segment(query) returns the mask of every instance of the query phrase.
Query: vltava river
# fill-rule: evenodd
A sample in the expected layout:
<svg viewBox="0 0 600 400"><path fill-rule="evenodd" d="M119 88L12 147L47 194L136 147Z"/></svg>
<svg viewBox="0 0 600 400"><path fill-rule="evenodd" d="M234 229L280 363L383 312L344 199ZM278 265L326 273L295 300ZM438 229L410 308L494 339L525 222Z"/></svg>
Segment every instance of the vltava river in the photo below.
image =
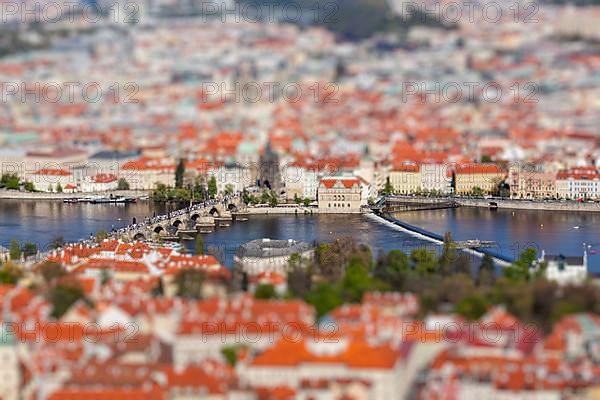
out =
<svg viewBox="0 0 600 400"><path fill-rule="evenodd" d="M410 212L395 216L409 223L440 234L450 230L456 240L478 239L498 242L497 252L512 258L528 245L552 254L582 255L584 242L600 252L600 213L562 213L547 211L497 210L464 207L456 209ZM231 266L233 255L240 244L258 238L286 239L291 238L310 242L330 241L337 237L350 236L361 242L370 245L375 254L397 248L408 251L416 247L432 245L370 217L358 215L278 215L263 216L251 216L247 222L234 223L229 227L217 229L214 233L204 235L206 246L226 264ZM108 230L121 227L131 222L134 217L139 221L155 212L159 214L166 211L166 206L145 202L134 204L66 204L55 201L0 200L0 244L7 246L11 239L34 242L44 249L54 237L61 236L68 241L76 241L102 229ZM600 255L589 254L590 270L600 273ZM187 246L193 248L193 242Z"/></svg>

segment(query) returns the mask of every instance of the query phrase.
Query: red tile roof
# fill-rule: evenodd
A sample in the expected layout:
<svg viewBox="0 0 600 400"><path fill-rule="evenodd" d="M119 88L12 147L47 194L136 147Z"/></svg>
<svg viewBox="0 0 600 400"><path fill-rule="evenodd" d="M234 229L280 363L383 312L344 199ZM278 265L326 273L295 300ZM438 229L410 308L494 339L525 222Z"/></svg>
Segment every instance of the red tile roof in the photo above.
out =
<svg viewBox="0 0 600 400"><path fill-rule="evenodd" d="M324 186L329 189L333 188L339 181L344 187L348 189L353 187L356 185L360 185L360 179L355 177L340 177L338 178L321 178L320 184Z"/></svg>
<svg viewBox="0 0 600 400"><path fill-rule="evenodd" d="M43 168L33 173L36 175L59 176L69 176L72 174L68 171L63 169L59 169Z"/></svg>
<svg viewBox="0 0 600 400"><path fill-rule="evenodd" d="M502 174L503 170L499 166L495 164L482 164L472 163L470 164L461 164L456 167L456 174Z"/></svg>
<svg viewBox="0 0 600 400"><path fill-rule="evenodd" d="M252 366L271 367L275 368L282 367L296 367L302 364L342 364L349 368L372 369L393 369L401 357L400 353L388 345L370 345L366 341L356 338L348 342L346 347L337 352L320 354L309 349L308 343L319 340L318 338L305 336L302 340L289 340L283 339L257 356L251 363ZM336 341L335 347L343 345ZM329 342L323 341L323 345L328 346Z"/></svg>
<svg viewBox="0 0 600 400"><path fill-rule="evenodd" d="M107 173L100 173L95 175L92 179L95 183L108 183L113 182L117 180L117 176L113 174Z"/></svg>

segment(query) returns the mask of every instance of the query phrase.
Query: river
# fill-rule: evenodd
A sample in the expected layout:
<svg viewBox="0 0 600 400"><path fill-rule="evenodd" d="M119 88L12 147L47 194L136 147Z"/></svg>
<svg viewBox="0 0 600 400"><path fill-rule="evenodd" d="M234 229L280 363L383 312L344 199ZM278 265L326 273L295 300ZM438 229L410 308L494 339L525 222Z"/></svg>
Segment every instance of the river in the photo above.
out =
<svg viewBox="0 0 600 400"><path fill-rule="evenodd" d="M505 256L513 257L526 247L533 246L540 252L543 248L549 253L562 253L566 255L582 255L584 242L600 250L600 213L562 213L545 211L499 210L493 211L483 208L464 207L456 209L412 212L395 215L408 223L441 234L449 230L456 240L476 239L497 241L499 247L493 250ZM249 221L234 223L229 227L217 229L214 233L204 235L206 247L227 265L231 265L234 254L240 244L253 239L265 237L276 239L294 239L311 242L332 240L337 237L350 236L372 248L375 254L393 249L408 251L417 247L432 246L430 242L421 240L380 221L376 217L357 215L251 215ZM165 205L148 202L114 205L70 204L54 201L12 200L0 200L0 243L7 248L11 239L34 242L44 249L53 238L61 236L67 241L76 241L102 229L108 230L130 224L134 216L138 221L154 213L160 214L168 210ZM590 271L600 272L600 255L589 255ZM193 249L193 242L187 242L186 246Z"/></svg>

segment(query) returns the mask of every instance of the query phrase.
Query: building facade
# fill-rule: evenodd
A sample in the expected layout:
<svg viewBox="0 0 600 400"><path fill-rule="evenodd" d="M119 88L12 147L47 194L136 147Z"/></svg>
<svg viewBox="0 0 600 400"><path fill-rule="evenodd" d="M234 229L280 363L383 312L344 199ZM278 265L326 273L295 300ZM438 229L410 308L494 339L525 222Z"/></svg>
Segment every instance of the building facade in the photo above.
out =
<svg viewBox="0 0 600 400"><path fill-rule="evenodd" d="M287 274L287 268L291 255L296 254L306 260L312 260L314 256L314 247L308 243L292 240L274 240L267 238L263 238L244 243L238 250L234 258L234 264L245 273L252 276L267 272L272 273Z"/></svg>
<svg viewBox="0 0 600 400"><path fill-rule="evenodd" d="M350 176L351 177L329 177L321 179L318 188L318 204L319 212L332 213L360 213L363 202L362 196L363 192L361 181L359 178Z"/></svg>
<svg viewBox="0 0 600 400"><path fill-rule="evenodd" d="M390 173L390 182L396 194L412 194L421 191L422 187L422 183L420 169L420 165L411 163L409 164L404 164L395 168Z"/></svg>
<svg viewBox="0 0 600 400"><path fill-rule="evenodd" d="M457 194L462 195L468 195L478 188L482 190L484 194L491 194L495 192L505 176L505 174L500 167L494 164L463 164L456 167L455 174L455 189Z"/></svg>
<svg viewBox="0 0 600 400"><path fill-rule="evenodd" d="M511 197L521 199L532 199L555 198L557 194L556 183L556 174L552 172L526 171L518 166L510 167L508 177Z"/></svg>
<svg viewBox="0 0 600 400"><path fill-rule="evenodd" d="M558 198L565 199L597 199L600 195L600 175L594 167L581 167L579 168L573 168L569 170L565 170L559 171L556 177L556 194Z"/></svg>
<svg viewBox="0 0 600 400"><path fill-rule="evenodd" d="M588 276L587 263L587 252L584 250L583 256L546 255L543 249L542 253L536 264L539 269L545 263L545 270L544 272L546 279L554 281L562 285L565 284L573 284L578 285L583 283Z"/></svg>

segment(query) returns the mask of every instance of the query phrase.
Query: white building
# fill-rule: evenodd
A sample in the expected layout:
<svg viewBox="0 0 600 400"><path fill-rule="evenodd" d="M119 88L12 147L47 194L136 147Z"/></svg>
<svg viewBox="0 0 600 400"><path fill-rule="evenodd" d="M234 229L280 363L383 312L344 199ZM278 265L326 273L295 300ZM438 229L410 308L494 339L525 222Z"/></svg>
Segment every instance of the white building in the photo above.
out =
<svg viewBox="0 0 600 400"><path fill-rule="evenodd" d="M169 187L175 186L175 164L172 160L164 158L149 158L143 157L138 160L127 162L119 172L119 178L125 179L129 184L131 190L150 190L155 189L157 184L163 184Z"/></svg>
<svg viewBox="0 0 600 400"><path fill-rule="evenodd" d="M86 177L80 184L80 188L82 192L100 192L105 191L116 190L118 186L118 180L116 175L108 173L99 173L95 175L90 177Z"/></svg>
<svg viewBox="0 0 600 400"><path fill-rule="evenodd" d="M208 170L208 179L214 176L216 180L218 193L224 193L229 186L233 192L233 193L240 192L254 184L251 169L235 163L226 163L219 166L213 167Z"/></svg>
<svg viewBox="0 0 600 400"><path fill-rule="evenodd" d="M575 256L553 255L546 255L543 249L541 256L537 261L537 268L540 268L542 263L546 263L545 271L545 275L548 280L556 281L560 284L580 284L588 277L587 262L587 253L584 249L583 257Z"/></svg>
<svg viewBox="0 0 600 400"><path fill-rule="evenodd" d="M338 379L357 380L369 383L371 390L369 398L376 399L403 399L410 384L404 377L404 361L398 350L388 345L377 345L356 339L351 340L345 337L326 338L306 336L298 340L281 340L260 354L247 365L241 365L239 371L240 381L254 387L269 387L286 386L298 389L306 382L326 381Z"/></svg>
<svg viewBox="0 0 600 400"><path fill-rule="evenodd" d="M69 184L74 184L73 174L68 170L60 168L45 168L36 171L26 177L26 179L32 182L35 190L49 192L58 191L59 187L63 189Z"/></svg>
<svg viewBox="0 0 600 400"><path fill-rule="evenodd" d="M282 172L282 178L284 182L285 190L288 198L292 198L296 195L302 198L307 198L314 201L317 197L317 190L319 185L319 181L323 174L315 168L298 163L285 166Z"/></svg>
<svg viewBox="0 0 600 400"><path fill-rule="evenodd" d="M421 187L425 190L438 192L442 194L447 194L451 192L451 179L452 181L451 172L447 166L442 164L421 164L420 167L421 183Z"/></svg>
<svg viewBox="0 0 600 400"><path fill-rule="evenodd" d="M556 179L556 188L558 198L571 199L592 199L600 197L600 175L594 167L580 167L558 172Z"/></svg>
<svg viewBox="0 0 600 400"><path fill-rule="evenodd" d="M234 263L244 272L250 275L256 275L267 272L287 275L287 268L291 255L296 254L306 260L311 260L314 256L314 247L308 243L296 241L291 239L287 240L273 240L266 238L251 241L246 243L241 246L234 257Z"/></svg>

